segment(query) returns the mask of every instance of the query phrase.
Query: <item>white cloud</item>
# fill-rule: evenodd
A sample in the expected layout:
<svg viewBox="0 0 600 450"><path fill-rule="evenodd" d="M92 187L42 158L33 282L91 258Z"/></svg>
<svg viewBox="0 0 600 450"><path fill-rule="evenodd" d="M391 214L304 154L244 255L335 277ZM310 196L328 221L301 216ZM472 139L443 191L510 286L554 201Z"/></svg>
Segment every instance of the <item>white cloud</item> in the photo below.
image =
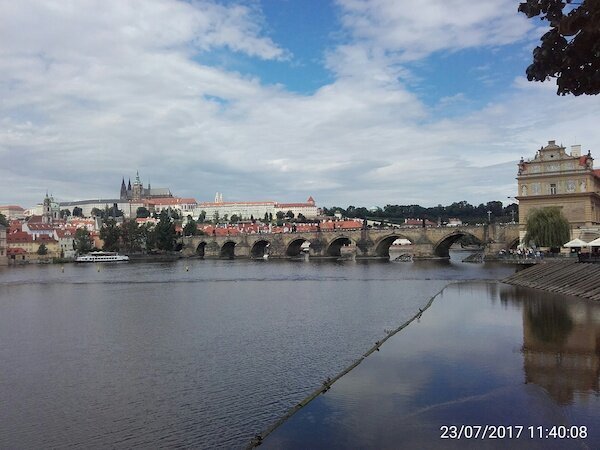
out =
<svg viewBox="0 0 600 450"><path fill-rule="evenodd" d="M292 94L280 85L266 86L258 79L205 64L206 55L226 49L260 59L286 59L289 53L264 35L260 11L237 5L157 0L114 2L3 2L0 20L0 159L0 203L22 202L26 207L40 200L48 187L61 200L117 195L121 177L139 173L155 187L169 185L175 193L207 201L219 190L229 199L301 200L311 194L323 205L407 203L434 204L465 200L475 203L512 196L517 158L531 155L548 139L581 144L594 151L600 148L600 133L592 119L600 115L596 98L556 97L553 86L527 83L518 78L502 97L480 110L443 119L436 117L439 107L470 102L464 95L447 96L430 109L404 84L412 75L400 63L407 55L403 47L419 40L421 54L460 46L502 45L525 33L527 27L499 8L513 2L495 2L496 8L468 3L473 10L453 9L465 14L446 27L447 3L431 3L427 8L432 17L417 17L415 12L395 11L395 2L344 2L344 21L356 38L327 51L327 64L337 79L310 95ZM421 24L409 37L395 33L393 27L404 20ZM471 36L452 45L447 31L444 45L437 27ZM368 34L356 15L361 11L379 33ZM492 34L482 37L480 32L489 20Z"/></svg>
<svg viewBox="0 0 600 450"><path fill-rule="evenodd" d="M389 52L398 53L404 61L418 59L440 50L455 50L475 47L504 45L521 40L533 27L523 15L517 15L518 0L489 0L482 2L476 2L460 0L433 0L417 3L399 2L395 0L338 0L338 4L342 7L342 21L355 38L368 42L372 46Z"/></svg>

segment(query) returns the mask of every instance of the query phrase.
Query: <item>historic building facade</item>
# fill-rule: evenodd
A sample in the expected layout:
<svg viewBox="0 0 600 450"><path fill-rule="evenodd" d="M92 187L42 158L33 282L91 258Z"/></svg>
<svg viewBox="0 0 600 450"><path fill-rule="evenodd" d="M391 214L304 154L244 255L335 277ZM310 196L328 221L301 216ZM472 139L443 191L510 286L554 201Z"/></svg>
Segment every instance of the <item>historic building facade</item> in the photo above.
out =
<svg viewBox="0 0 600 450"><path fill-rule="evenodd" d="M593 170L593 159L589 150L586 155L581 155L581 146L577 145L572 146L570 153L566 153L566 148L558 145L553 141L549 141L547 145L539 149L533 159L520 161L518 171L518 194L516 198L519 202L519 221L523 235L529 212L534 209L552 206L559 207L571 225L573 237L578 237L581 230L600 225L600 171Z"/></svg>
<svg viewBox="0 0 600 450"><path fill-rule="evenodd" d="M144 188L139 176L139 172L138 172L132 186L131 181L129 179L127 186L123 177L120 190L120 201L130 201L139 202L146 199L168 198L172 198L173 196L169 188L152 188L149 182L148 187Z"/></svg>

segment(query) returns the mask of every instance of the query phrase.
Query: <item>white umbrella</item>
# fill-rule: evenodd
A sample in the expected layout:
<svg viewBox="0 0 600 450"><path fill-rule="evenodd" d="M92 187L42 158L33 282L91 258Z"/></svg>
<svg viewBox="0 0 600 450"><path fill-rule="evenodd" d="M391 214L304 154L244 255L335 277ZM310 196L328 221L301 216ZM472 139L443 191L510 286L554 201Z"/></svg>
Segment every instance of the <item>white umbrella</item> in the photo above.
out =
<svg viewBox="0 0 600 450"><path fill-rule="evenodd" d="M589 244L582 240L578 238L577 238L570 241L563 245L563 247L570 247L568 248L580 247L591 246L592 244L593 243L589 243ZM596 246L600 246L600 238L599 238L591 242L597 242Z"/></svg>
<svg viewBox="0 0 600 450"><path fill-rule="evenodd" d="M598 238L592 241L585 245L592 247L600 247L600 238Z"/></svg>

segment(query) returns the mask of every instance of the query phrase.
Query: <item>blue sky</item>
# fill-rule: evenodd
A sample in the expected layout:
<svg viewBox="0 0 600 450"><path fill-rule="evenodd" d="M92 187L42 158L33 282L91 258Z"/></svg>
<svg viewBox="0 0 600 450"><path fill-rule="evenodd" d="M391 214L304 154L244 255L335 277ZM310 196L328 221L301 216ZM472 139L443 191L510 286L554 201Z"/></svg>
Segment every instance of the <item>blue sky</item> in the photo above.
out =
<svg viewBox="0 0 600 450"><path fill-rule="evenodd" d="M595 153L600 146L600 131L596 125L600 107L597 97L557 97L555 83L528 83L523 75L544 27L517 12L518 0L491 0L475 3L462 0L431 0L425 3L392 0L282 1L142 0L18 1L0 0L0 158L0 204L35 205L48 190L59 200L116 197L122 176L133 177L138 169L144 182L170 187L175 194L207 201L222 191L225 200L258 200L303 201L311 194L320 205L444 204L464 200L474 203L505 199L516 192L516 160L530 156L550 139L568 145L579 144Z"/></svg>

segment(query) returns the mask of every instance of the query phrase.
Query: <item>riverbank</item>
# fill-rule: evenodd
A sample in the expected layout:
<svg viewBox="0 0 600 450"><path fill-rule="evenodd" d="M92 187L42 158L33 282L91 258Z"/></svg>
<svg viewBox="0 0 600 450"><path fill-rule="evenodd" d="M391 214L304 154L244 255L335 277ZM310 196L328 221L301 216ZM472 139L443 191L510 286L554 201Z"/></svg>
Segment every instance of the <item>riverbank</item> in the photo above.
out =
<svg viewBox="0 0 600 450"><path fill-rule="evenodd" d="M550 292L574 296L599 301L600 299L600 264L586 263L582 263L570 261L547 262L522 270L504 279L503 282L513 285L539 289Z"/></svg>
<svg viewBox="0 0 600 450"><path fill-rule="evenodd" d="M590 301L497 283L465 282L450 285L439 294L421 317L392 338L376 352L274 431L262 444L261 448L274 449L329 448L561 448L600 448L600 432L595 425L600 421L600 398L598 394L598 368L600 364L596 343L600 333L600 305ZM477 426L493 425L483 439L481 429L476 441L473 437ZM456 439L461 426L464 433L461 440ZM561 438L553 438L551 433L560 433Z"/></svg>

